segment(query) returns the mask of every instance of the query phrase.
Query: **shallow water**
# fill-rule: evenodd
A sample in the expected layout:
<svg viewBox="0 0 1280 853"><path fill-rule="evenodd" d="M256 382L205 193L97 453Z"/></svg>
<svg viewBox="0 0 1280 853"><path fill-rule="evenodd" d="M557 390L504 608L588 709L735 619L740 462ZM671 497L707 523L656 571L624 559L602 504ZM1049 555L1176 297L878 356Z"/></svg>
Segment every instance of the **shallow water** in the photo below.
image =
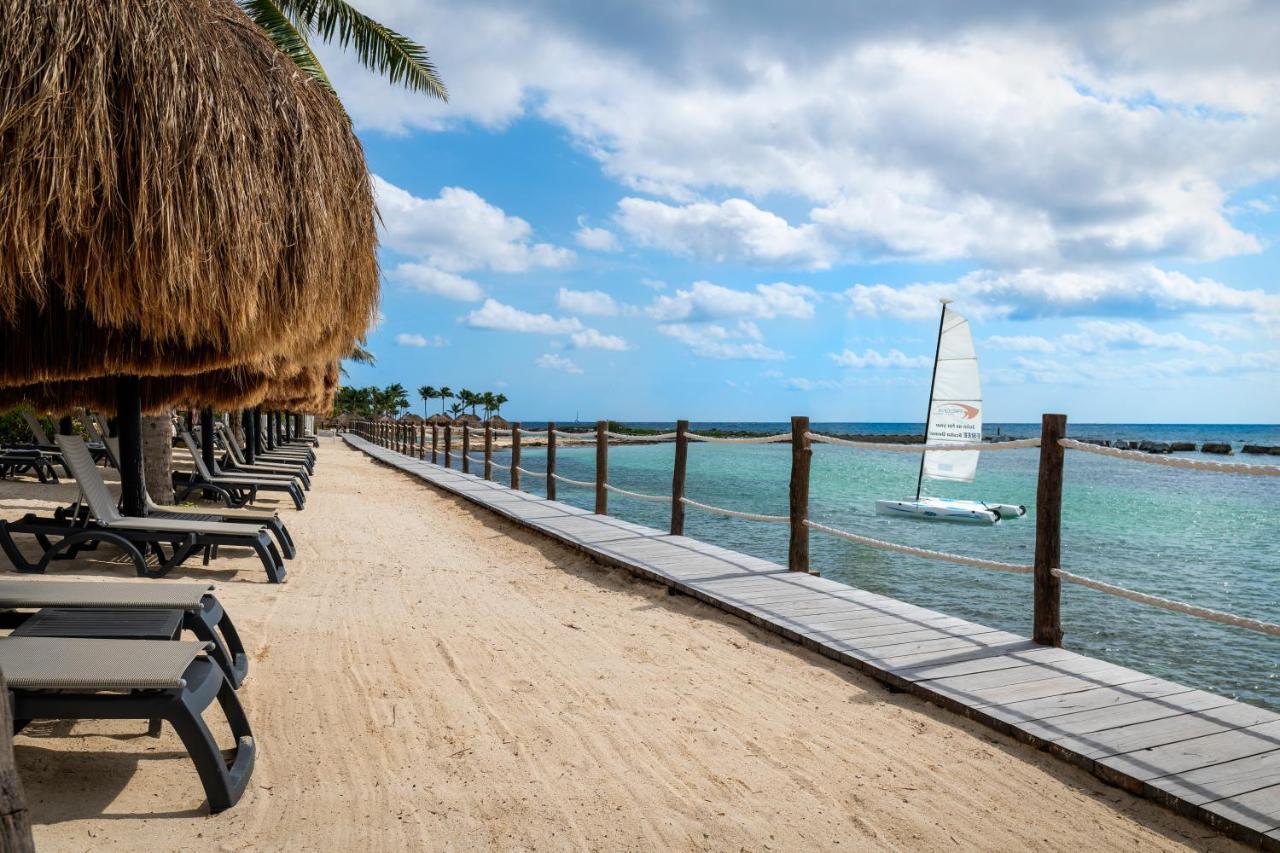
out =
<svg viewBox="0 0 1280 853"><path fill-rule="evenodd" d="M1280 623L1280 483L1276 479L1198 473L1068 452L1064 482L1063 565L1066 570L1137 590ZM1032 562L1038 449L984 453L974 484L937 483L932 494L1027 505L1029 517L989 527L941 524L876 516L873 501L913 493L919 458L917 454L873 452L817 444L812 468L810 517L839 528L905 544L1023 564ZM1280 709L1280 639L1143 606L1077 586L1064 585L1062 605L1064 644L1074 650L1247 701ZM813 532L810 563L826 577L1023 635L1031 631L1031 578L979 570L872 549ZM686 493L692 500L757 513L786 515L790 445L729 445L694 443L690 446ZM1072 436L1110 438L1280 444L1280 426L1075 425ZM785 564L788 527L726 518L688 508L686 534ZM670 494L673 444L610 447L610 482L624 489L658 495ZM665 530L669 523L669 506L610 495L610 514ZM558 448L558 473L574 479L594 479L594 448ZM843 424L813 424L816 431L890 434L920 431L920 424ZM788 424L698 423L691 427L783 432ZM591 509L593 492L559 483L559 499ZM545 471L545 450L525 447L521 467ZM998 424L1005 435L1037 435L1038 425ZM523 487L544 495L543 478L524 477ZM1264 464L1275 458L1236 456L1240 461Z"/></svg>

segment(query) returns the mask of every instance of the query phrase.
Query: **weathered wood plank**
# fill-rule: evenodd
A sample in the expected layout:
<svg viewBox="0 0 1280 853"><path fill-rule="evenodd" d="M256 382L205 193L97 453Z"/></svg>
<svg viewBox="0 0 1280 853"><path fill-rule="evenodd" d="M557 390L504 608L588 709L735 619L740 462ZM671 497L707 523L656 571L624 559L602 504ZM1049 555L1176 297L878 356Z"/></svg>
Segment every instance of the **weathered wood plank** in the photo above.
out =
<svg viewBox="0 0 1280 853"><path fill-rule="evenodd" d="M1069 747L1086 758L1103 760L1113 756L1118 760L1126 754L1137 755L1145 751L1169 745L1274 722L1275 715L1263 709L1239 703L1232 703L1208 709L1112 729L1106 729L1088 734L1058 739L1057 744Z"/></svg>
<svg viewBox="0 0 1280 853"><path fill-rule="evenodd" d="M1280 795L1280 749L1189 771L1178 775L1150 780L1151 784L1190 803L1200 804L1271 787Z"/></svg>
<svg viewBox="0 0 1280 853"><path fill-rule="evenodd" d="M1209 734L1099 759L1098 763L1138 781L1147 781L1155 778L1184 773L1194 769L1280 749L1280 721L1273 720L1260 725Z"/></svg>

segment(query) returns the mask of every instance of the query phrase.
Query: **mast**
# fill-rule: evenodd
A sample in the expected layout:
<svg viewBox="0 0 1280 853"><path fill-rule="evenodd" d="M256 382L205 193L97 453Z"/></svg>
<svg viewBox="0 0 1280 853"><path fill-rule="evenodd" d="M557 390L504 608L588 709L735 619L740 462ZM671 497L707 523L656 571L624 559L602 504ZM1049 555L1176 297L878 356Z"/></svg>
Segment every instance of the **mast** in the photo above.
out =
<svg viewBox="0 0 1280 853"><path fill-rule="evenodd" d="M945 322L946 306L952 301L947 299L941 299L942 309L939 323L937 341L935 348L935 357L931 379L928 403L926 414L924 442L927 446L929 439L929 431L940 350L941 337ZM920 499L926 452L921 452L920 463L915 500Z"/></svg>

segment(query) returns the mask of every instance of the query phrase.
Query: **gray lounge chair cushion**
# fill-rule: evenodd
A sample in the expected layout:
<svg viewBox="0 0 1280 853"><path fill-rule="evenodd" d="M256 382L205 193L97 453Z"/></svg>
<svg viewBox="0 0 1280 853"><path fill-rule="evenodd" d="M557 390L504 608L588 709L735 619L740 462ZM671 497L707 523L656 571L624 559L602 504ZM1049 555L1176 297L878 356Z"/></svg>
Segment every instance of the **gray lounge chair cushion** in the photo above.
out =
<svg viewBox="0 0 1280 853"><path fill-rule="evenodd" d="M194 659L208 648L209 644L197 641L159 641L8 637L0 640L0 668L10 689L116 690L135 689L179 689L185 686L183 676Z"/></svg>
<svg viewBox="0 0 1280 853"><path fill-rule="evenodd" d="M169 583L161 584L145 583L26 580L0 580L0 609L59 607L118 609L166 609L201 610L204 597L214 590L213 584L203 583Z"/></svg>

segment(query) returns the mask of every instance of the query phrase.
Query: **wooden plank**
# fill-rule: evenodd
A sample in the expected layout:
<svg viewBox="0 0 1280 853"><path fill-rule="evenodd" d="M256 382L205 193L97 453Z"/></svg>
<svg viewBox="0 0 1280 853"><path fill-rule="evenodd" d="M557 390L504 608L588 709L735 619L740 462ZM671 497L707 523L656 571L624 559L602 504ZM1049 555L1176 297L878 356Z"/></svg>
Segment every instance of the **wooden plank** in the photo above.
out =
<svg viewBox="0 0 1280 853"><path fill-rule="evenodd" d="M1122 706L1135 703L1146 704L1151 700L1188 691L1187 687L1162 679L1145 677L1137 681L1117 686L1099 687L1092 690L1046 698L1027 700L1006 705L996 710L1000 718L1019 723L1024 731L1028 730L1024 723L1038 722L1081 712L1095 711L1108 712Z"/></svg>
<svg viewBox="0 0 1280 853"><path fill-rule="evenodd" d="M1264 724L1209 734L1099 759L1099 763L1130 778L1142 781L1186 772L1198 768L1280 749L1280 720L1272 720Z"/></svg>
<svg viewBox="0 0 1280 853"><path fill-rule="evenodd" d="M1280 787L1268 788L1209 803L1201 806L1204 810L1238 824L1265 834L1268 839L1280 840L1275 830L1280 828Z"/></svg>
<svg viewBox="0 0 1280 853"><path fill-rule="evenodd" d="M1213 708L1126 726L1098 731L1089 734L1059 739L1056 743L1074 750L1086 758L1104 760L1110 757L1122 758L1126 754L1136 754L1142 751L1273 722L1276 715L1263 709L1240 703L1233 703ZM1118 759L1117 766L1124 765Z"/></svg>
<svg viewBox="0 0 1280 853"><path fill-rule="evenodd" d="M1057 741L1107 730L1117 730L1125 727L1167 719L1198 711L1206 711L1234 704L1232 700L1204 691L1190 690L1184 687L1184 692L1111 707L1107 706L1031 721L1021 721L1018 726L1029 734Z"/></svg>
<svg viewBox="0 0 1280 853"><path fill-rule="evenodd" d="M1266 788L1273 788L1280 795L1280 749L1193 770L1175 776L1153 779L1148 783L1192 804L1201 804Z"/></svg>

